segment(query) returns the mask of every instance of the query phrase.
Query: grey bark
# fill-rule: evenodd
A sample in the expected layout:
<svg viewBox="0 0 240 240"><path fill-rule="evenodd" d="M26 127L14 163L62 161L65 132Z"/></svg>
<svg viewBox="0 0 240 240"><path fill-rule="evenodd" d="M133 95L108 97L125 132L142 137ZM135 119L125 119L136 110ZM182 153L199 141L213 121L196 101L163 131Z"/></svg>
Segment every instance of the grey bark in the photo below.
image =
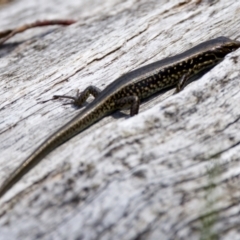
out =
<svg viewBox="0 0 240 240"><path fill-rule="evenodd" d="M237 50L199 80L190 84L180 94L173 94L173 90L156 97L141 105L140 114L131 118L118 113L104 119L58 148L46 157L0 200L0 239L186 239L240 239L240 192L239 188L240 112L239 108L240 96L240 50ZM100 1L45 1L18 0L4 5L0 8L0 30L7 29L40 19L61 18L73 18L78 20L76 24L66 27L57 26L30 30L9 40L0 50L0 154L0 185L47 136L76 115L78 111L70 105L62 105L67 101L55 101L41 102L51 99L54 94L75 94L77 88L81 90L91 84L103 89L108 84L121 75L138 67L181 52L203 41L219 36L226 36L234 39L240 35L240 2L235 0L201 1L116 0Z"/></svg>

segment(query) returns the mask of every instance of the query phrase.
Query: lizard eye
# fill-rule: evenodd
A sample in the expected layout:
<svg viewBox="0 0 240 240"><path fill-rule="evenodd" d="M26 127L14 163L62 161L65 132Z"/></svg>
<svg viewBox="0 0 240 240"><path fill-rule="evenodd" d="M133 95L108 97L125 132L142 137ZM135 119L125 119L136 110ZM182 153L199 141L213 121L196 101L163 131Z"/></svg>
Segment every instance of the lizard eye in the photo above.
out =
<svg viewBox="0 0 240 240"><path fill-rule="evenodd" d="M230 51L234 51L236 48L233 46L231 46L229 47Z"/></svg>

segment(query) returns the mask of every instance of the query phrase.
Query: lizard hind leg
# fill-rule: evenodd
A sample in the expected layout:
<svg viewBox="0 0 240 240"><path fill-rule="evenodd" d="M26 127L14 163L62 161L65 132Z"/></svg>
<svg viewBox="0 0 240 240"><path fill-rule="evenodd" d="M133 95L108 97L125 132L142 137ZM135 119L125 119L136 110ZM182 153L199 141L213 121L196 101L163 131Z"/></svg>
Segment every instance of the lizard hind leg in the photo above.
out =
<svg viewBox="0 0 240 240"><path fill-rule="evenodd" d="M139 96L128 96L117 100L115 100L115 106L120 109L123 109L131 107L130 108L130 116L134 116L134 115L138 114L139 109L140 101L138 97Z"/></svg>
<svg viewBox="0 0 240 240"><path fill-rule="evenodd" d="M55 99L62 98L66 98L71 99L74 101L72 102L75 106L80 107L84 104L90 95L92 95L95 99L98 96L101 91L100 89L94 86L91 85L89 86L82 92L80 94L78 89L77 94L75 97L71 96L59 95L54 95L53 98Z"/></svg>
<svg viewBox="0 0 240 240"><path fill-rule="evenodd" d="M178 93L184 89L185 87L189 82L189 76L186 74L184 74L179 81L177 85L175 93Z"/></svg>

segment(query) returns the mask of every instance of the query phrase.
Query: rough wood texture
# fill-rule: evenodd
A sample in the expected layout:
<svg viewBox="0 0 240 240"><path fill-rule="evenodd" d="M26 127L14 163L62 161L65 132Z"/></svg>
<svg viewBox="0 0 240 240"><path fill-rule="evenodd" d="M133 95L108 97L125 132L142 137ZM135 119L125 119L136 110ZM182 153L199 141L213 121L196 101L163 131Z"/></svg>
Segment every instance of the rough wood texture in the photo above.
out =
<svg viewBox="0 0 240 240"><path fill-rule="evenodd" d="M240 139L240 112L239 108L240 96L240 49L226 57L224 61L197 81L187 86L185 90L175 95L170 91L143 104L139 115L132 118L119 114L106 118L51 153L0 200L0 239L152 239L171 240L180 239L240 239L240 169L239 165ZM74 18L78 20L76 24L66 27L57 26L30 30L9 40L0 50L0 120L0 184L47 136L74 116L77 110L61 101L41 102L50 99L55 94L74 94L77 88L81 90L91 84L102 88L124 73L145 64L180 52L208 39L223 35L234 39L240 35L240 2L235 0L221 0L217 1L197 0L146 1L142 0L74 1L43 1L37 6L37 1L27 0L19 0L3 5L0 9L0 30L8 29L40 19L55 18Z"/></svg>

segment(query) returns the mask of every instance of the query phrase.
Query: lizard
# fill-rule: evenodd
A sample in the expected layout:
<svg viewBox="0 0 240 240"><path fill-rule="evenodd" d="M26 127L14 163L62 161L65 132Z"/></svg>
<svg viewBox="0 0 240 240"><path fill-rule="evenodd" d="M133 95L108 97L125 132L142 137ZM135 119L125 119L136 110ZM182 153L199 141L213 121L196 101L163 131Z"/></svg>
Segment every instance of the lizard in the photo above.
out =
<svg viewBox="0 0 240 240"><path fill-rule="evenodd" d="M127 108L130 108L130 117L138 114L140 103L145 99L159 92L164 89L172 88L176 87L176 92L180 92L190 82L199 76L212 68L224 59L227 54L234 51L240 47L240 42L236 40L232 40L226 37L219 37L204 42L184 52L174 56L163 59L139 68L121 76L111 83L102 91L94 86L87 87L82 93L78 93L76 97L59 95L52 96L56 99L59 98L68 98L72 99L74 104L80 107L86 102L87 98L91 95L95 98L91 103L76 116L46 139L30 156L26 158L24 162L5 180L0 188L0 198L29 171L40 162L43 158L60 145L84 130L107 115L111 114L115 111Z"/></svg>

